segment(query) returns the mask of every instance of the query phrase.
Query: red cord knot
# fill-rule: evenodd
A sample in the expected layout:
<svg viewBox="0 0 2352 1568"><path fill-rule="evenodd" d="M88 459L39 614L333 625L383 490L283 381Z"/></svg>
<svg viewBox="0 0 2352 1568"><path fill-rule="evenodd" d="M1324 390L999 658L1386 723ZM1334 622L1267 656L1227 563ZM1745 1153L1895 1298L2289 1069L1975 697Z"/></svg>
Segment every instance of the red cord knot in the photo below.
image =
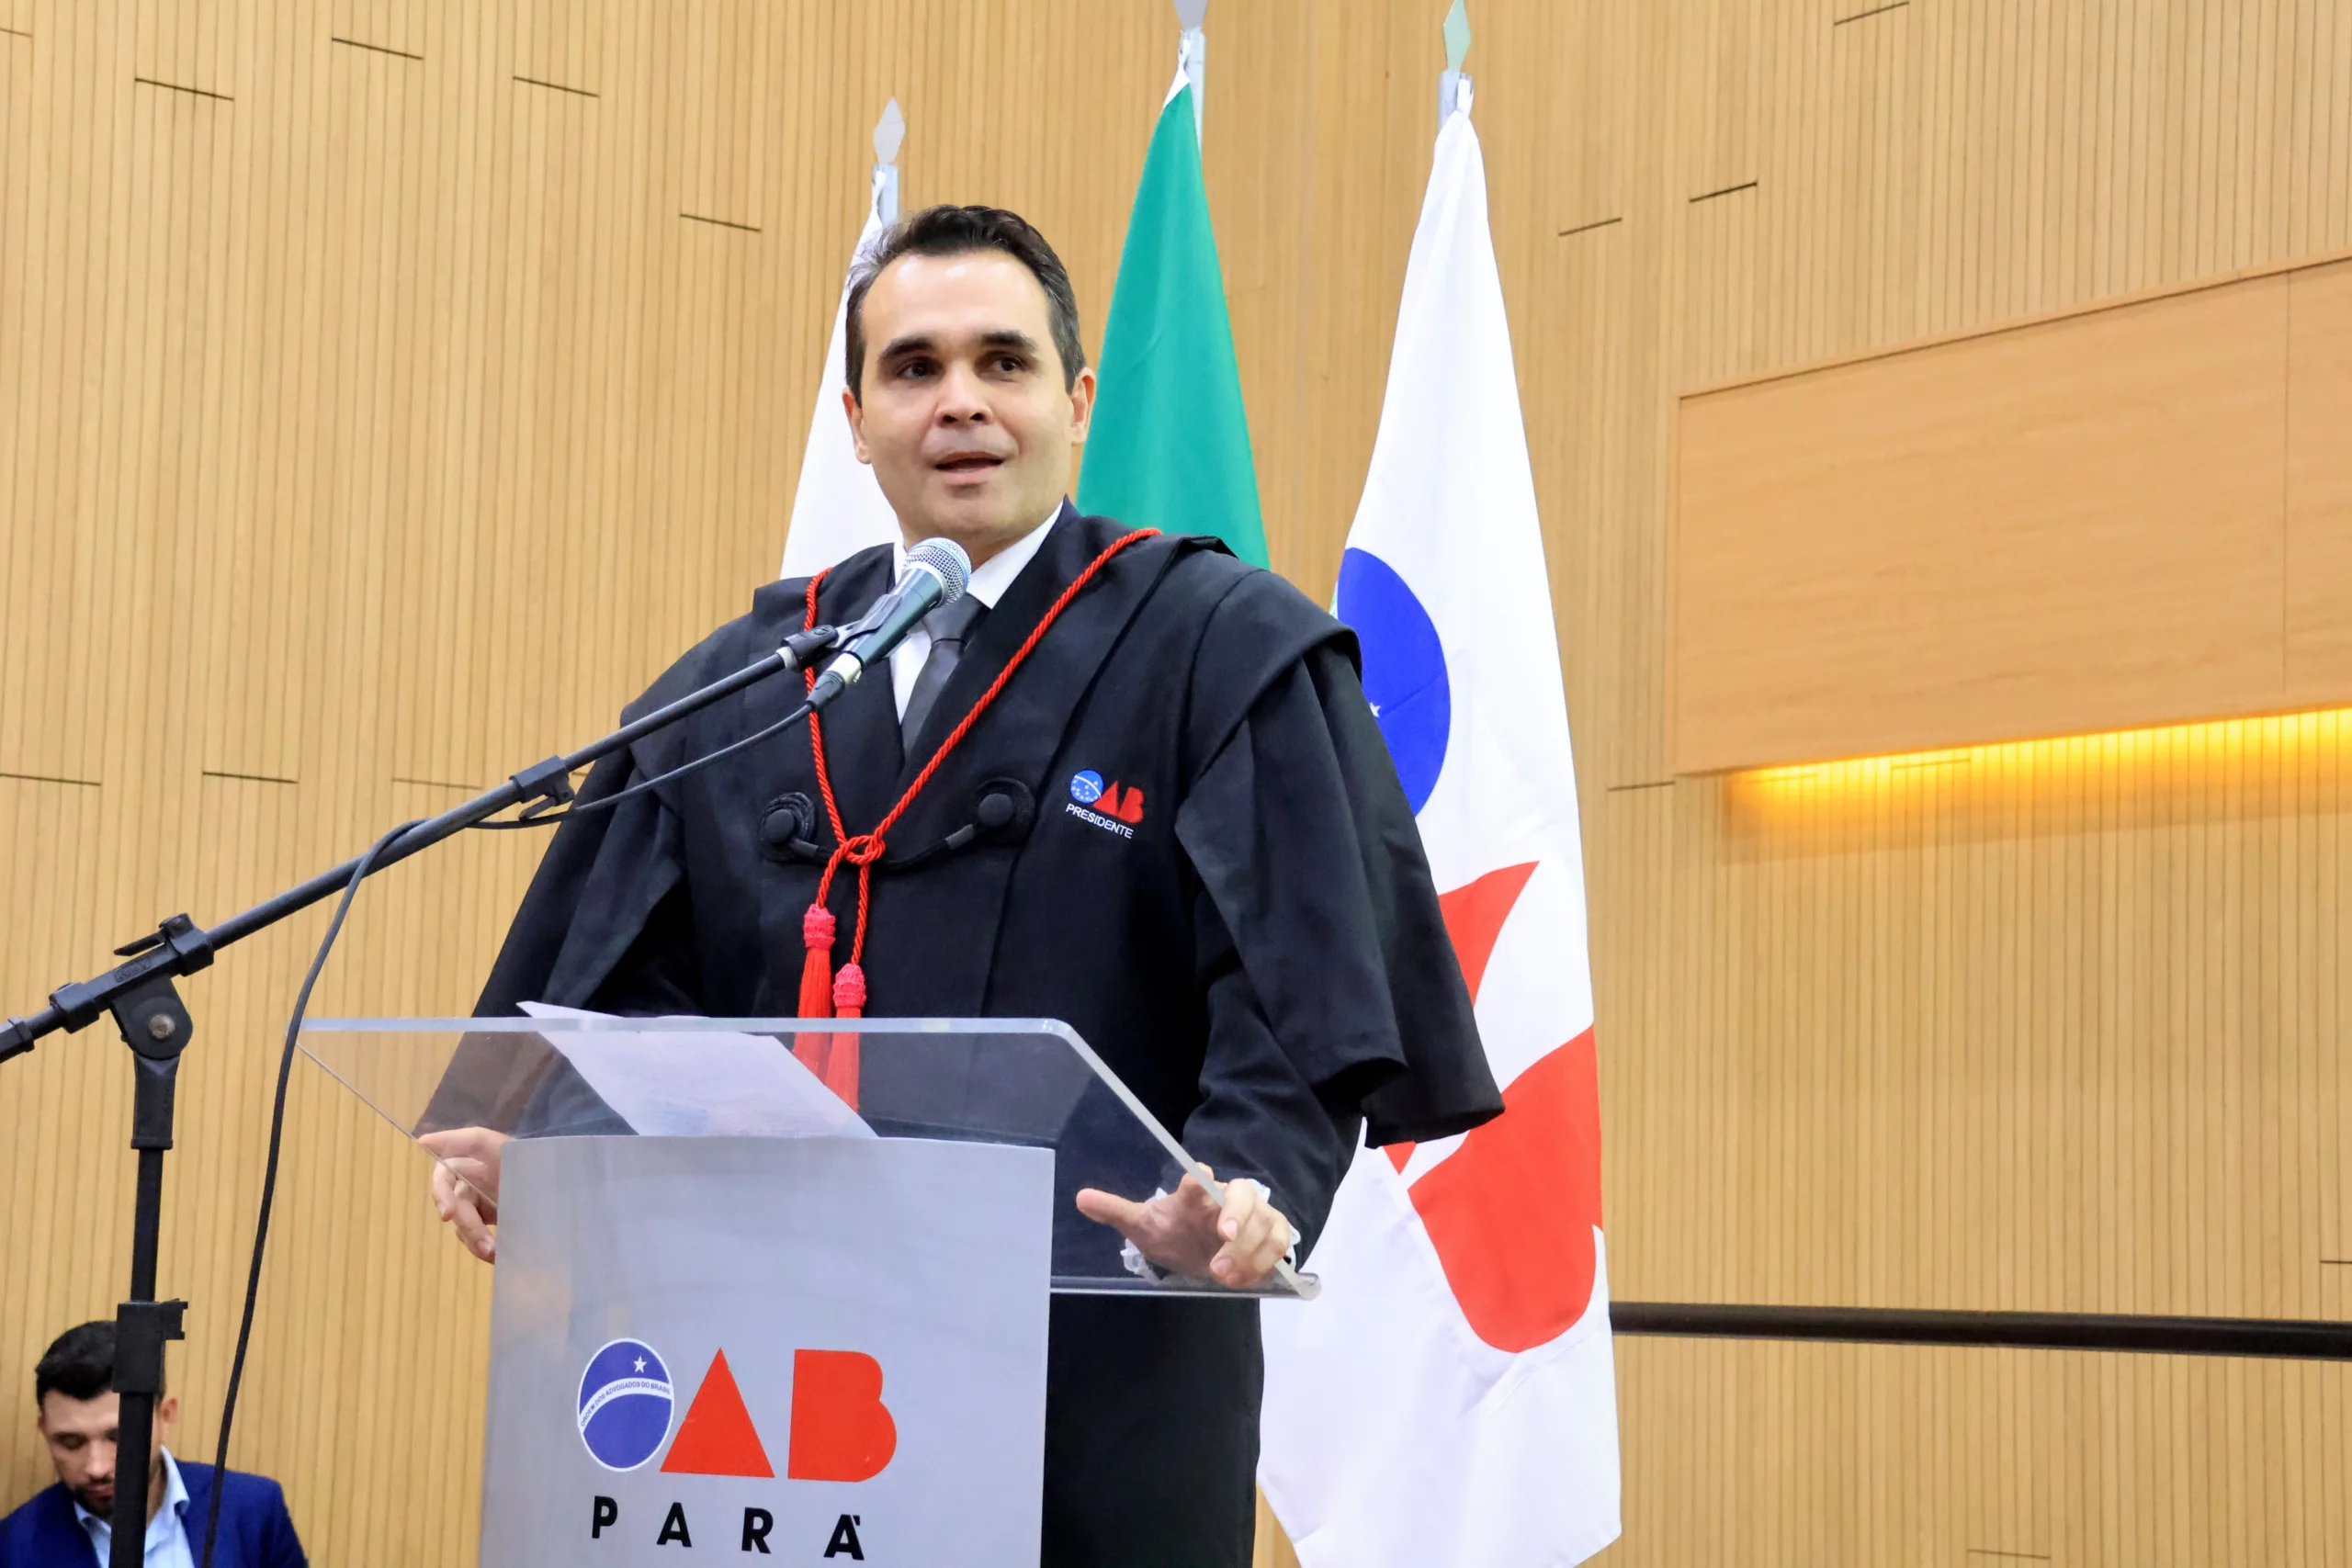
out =
<svg viewBox="0 0 2352 1568"><path fill-rule="evenodd" d="M866 1001L866 987L862 967L854 963L843 964L834 976L832 987L832 998L837 1017L860 1017Z"/></svg>
<svg viewBox="0 0 2352 1568"><path fill-rule="evenodd" d="M813 904L804 912L803 931L805 947L811 952L830 953L834 942L836 927L835 917L822 904Z"/></svg>
<svg viewBox="0 0 2352 1568"><path fill-rule="evenodd" d="M879 859L885 852L885 842L879 834L869 833L851 837L842 846L842 852L849 863L862 867L872 863Z"/></svg>

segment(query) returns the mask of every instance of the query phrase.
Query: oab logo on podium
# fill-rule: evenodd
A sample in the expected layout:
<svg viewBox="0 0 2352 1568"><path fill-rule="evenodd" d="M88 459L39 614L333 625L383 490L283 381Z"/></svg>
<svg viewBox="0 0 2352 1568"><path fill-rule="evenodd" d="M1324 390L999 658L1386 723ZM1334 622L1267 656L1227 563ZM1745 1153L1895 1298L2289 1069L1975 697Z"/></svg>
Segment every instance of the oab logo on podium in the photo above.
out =
<svg viewBox="0 0 2352 1568"><path fill-rule="evenodd" d="M794 1481L862 1483L888 1467L897 1449L897 1427L881 1397L883 1375L879 1361L863 1352L799 1348L793 1351L786 1478ZM663 1360L651 1347L638 1339L619 1339L592 1356L582 1378L577 1417L582 1443L598 1465L624 1473L649 1463L669 1438L675 1402ZM659 1470L662 1473L773 1480L776 1474L753 1416L722 1348L716 1351ZM741 1512L740 1551L768 1552L777 1519L773 1509L747 1504ZM843 1512L835 1520L821 1555L865 1561L858 1515ZM663 1512L654 1543L692 1548L695 1526L684 1500L672 1500ZM599 1493L589 1513L589 1537L594 1541L625 1526L617 1499ZM734 1523L705 1514L704 1535Z"/></svg>
<svg viewBox="0 0 2352 1568"><path fill-rule="evenodd" d="M1035 1566L1038 1549L1052 1180L1050 1150L911 1139L587 1137L516 1140L504 1154L480 1558L486 1568L653 1568L704 1560Z"/></svg>

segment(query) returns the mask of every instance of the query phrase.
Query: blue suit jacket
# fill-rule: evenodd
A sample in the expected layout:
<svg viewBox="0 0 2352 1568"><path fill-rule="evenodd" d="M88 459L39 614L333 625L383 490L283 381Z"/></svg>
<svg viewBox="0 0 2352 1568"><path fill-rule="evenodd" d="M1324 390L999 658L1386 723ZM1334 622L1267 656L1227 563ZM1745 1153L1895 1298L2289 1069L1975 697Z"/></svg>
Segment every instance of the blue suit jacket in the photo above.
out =
<svg viewBox="0 0 2352 1568"><path fill-rule="evenodd" d="M214 1554L214 1568L308 1568L278 1483L260 1476L228 1471L223 1476L219 1542ZM62 1483L50 1486L0 1522L0 1568L93 1568L96 1561L90 1540L77 1521L70 1495ZM204 1532L216 1472L212 1466L179 1461L179 1470L189 1498L184 1522L191 1553L201 1568Z"/></svg>

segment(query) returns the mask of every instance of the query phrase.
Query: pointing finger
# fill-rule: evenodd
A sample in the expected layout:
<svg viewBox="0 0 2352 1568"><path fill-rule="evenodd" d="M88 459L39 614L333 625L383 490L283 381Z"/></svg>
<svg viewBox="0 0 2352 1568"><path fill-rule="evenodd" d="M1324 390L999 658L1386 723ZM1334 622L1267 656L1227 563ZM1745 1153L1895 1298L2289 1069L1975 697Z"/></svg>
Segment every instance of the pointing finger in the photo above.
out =
<svg viewBox="0 0 2352 1568"><path fill-rule="evenodd" d="M1082 1190L1076 1194L1076 1206L1082 1214L1095 1222L1111 1225L1125 1234L1143 1225L1147 1215L1146 1207L1106 1191L1091 1188Z"/></svg>

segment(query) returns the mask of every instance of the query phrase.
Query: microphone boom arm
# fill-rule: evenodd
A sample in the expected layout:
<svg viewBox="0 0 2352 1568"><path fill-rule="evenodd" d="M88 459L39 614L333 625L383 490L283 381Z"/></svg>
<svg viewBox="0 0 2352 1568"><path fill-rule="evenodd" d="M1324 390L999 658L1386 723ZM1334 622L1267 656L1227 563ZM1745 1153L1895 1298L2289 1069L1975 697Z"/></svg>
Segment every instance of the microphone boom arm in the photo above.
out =
<svg viewBox="0 0 2352 1568"><path fill-rule="evenodd" d="M0 1062L31 1050L40 1040L58 1031L74 1032L87 1026L130 992L159 977L190 975L209 966L218 949L257 933L343 890L360 863L357 856L207 929L196 927L187 915L175 915L151 932L115 951L129 961L98 976L58 987L45 1009L28 1019L12 1017L0 1026ZM505 783L411 829L377 856L370 875L512 807L537 802L559 805L571 797L569 775L763 679L802 668L808 660L831 649L842 634L830 626L795 634L777 651L645 716L574 751L547 759L510 776Z"/></svg>

